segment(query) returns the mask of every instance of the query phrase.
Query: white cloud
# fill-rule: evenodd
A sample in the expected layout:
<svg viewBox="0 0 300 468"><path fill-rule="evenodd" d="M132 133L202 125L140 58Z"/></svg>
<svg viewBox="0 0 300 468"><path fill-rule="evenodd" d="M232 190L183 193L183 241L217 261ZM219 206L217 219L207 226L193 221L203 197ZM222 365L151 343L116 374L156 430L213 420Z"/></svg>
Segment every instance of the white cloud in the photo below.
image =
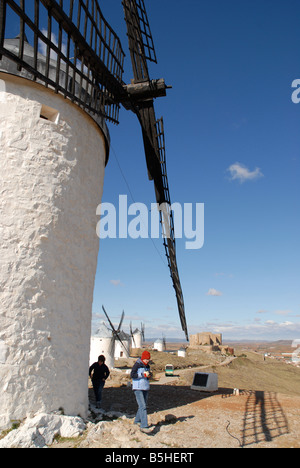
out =
<svg viewBox="0 0 300 468"><path fill-rule="evenodd" d="M206 295L211 296L222 296L223 293L213 288L210 288L206 294Z"/></svg>
<svg viewBox="0 0 300 468"><path fill-rule="evenodd" d="M110 283L116 287L120 286L124 286L124 284L120 281L122 280L116 280L112 279L111 281L110 279Z"/></svg>
<svg viewBox="0 0 300 468"><path fill-rule="evenodd" d="M224 342L231 340L266 340L270 341L285 340L291 340L300 339L300 322L296 322L286 321L278 322L271 320L263 321L254 319L252 322L237 322L227 321L222 322L214 321L198 323L188 323L188 327L189 335L207 331L214 333L222 333ZM146 337L161 337L164 333L167 339L174 338L182 338L183 343L185 340L184 335L180 327L177 322L177 319L174 315L174 320L166 322L163 318L152 321L146 321ZM130 317L126 317L128 321Z"/></svg>
<svg viewBox="0 0 300 468"><path fill-rule="evenodd" d="M288 316L290 315L291 316L293 315L291 310L279 310L275 311L276 316L277 315Z"/></svg>
<svg viewBox="0 0 300 468"><path fill-rule="evenodd" d="M235 162L237 163L231 165L226 171L230 172L230 176L231 180L237 180L241 183L243 183L247 181L251 181L256 180L264 176L260 168L256 168L252 171L250 170L245 166L238 162Z"/></svg>
<svg viewBox="0 0 300 468"><path fill-rule="evenodd" d="M222 333L226 339L236 339L265 340L274 341L282 339L288 339L292 340L298 338L300 335L300 323L287 321L279 323L272 320L268 320L262 323L255 321L248 324L215 324L214 329L210 330L216 333Z"/></svg>

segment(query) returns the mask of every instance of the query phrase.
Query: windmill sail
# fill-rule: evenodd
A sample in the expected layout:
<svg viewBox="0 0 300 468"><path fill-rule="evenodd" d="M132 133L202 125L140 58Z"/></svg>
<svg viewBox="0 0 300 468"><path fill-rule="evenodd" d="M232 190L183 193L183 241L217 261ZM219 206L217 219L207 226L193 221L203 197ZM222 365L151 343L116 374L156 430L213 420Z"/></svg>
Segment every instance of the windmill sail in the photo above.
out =
<svg viewBox="0 0 300 468"><path fill-rule="evenodd" d="M122 314L118 328L116 329L112 323L103 305L102 308L111 328L112 335L112 339L110 348L109 353L114 356L115 344L116 340L118 340L121 344L126 353L127 351L126 347L125 345L120 337L122 324L124 319L125 314L123 310Z"/></svg>
<svg viewBox="0 0 300 468"><path fill-rule="evenodd" d="M149 77L147 64L147 60L157 63L156 55L153 40L145 7L143 0L138 0L134 1L128 0L123 0L123 4L127 26L127 31L132 62L135 81L149 80Z"/></svg>
<svg viewBox="0 0 300 468"><path fill-rule="evenodd" d="M141 323L141 327L142 339L143 343L145 340L145 324L143 323Z"/></svg>
<svg viewBox="0 0 300 468"><path fill-rule="evenodd" d="M141 125L144 143L145 153L149 177L154 183L156 198L158 205L166 204L170 207L171 203L168 182L166 166L165 139L163 120L157 120L155 114L153 99L149 97L143 99L136 96L132 97L135 101L135 110ZM151 88L151 86L147 62L148 60L156 62L156 56L145 7L143 0L123 0L128 36L135 85L148 81ZM164 215L160 210L161 222L164 230L168 235L164 237L164 245L173 284L175 290L181 324L183 330L188 341L188 334L183 295L178 270L176 258L176 248L173 216L170 208Z"/></svg>
<svg viewBox="0 0 300 468"><path fill-rule="evenodd" d="M132 322L130 322L130 333L132 345L135 349L137 347L136 344L135 338L132 327Z"/></svg>

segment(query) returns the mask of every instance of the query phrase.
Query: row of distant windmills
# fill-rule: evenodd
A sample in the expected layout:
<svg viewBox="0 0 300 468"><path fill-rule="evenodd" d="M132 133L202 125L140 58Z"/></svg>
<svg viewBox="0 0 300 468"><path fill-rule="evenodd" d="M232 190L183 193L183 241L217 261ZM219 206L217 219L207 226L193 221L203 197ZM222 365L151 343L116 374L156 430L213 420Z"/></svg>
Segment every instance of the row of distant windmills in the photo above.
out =
<svg viewBox="0 0 300 468"><path fill-rule="evenodd" d="M145 338L145 326L142 322L140 327L133 330L131 322L130 325L130 335L121 330L125 314L123 310L118 327L116 328L111 321L103 305L102 307L109 325L109 327L103 322L91 339L90 358L91 363L96 361L99 355L104 355L106 358L106 363L108 367L113 368L115 359L120 358L126 358L130 357L131 350L142 348Z"/></svg>

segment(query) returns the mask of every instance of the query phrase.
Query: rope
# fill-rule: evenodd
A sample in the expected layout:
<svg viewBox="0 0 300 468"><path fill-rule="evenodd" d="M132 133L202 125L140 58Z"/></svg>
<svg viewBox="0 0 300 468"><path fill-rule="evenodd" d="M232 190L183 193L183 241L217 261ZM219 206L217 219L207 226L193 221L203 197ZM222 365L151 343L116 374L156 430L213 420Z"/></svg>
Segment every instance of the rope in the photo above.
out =
<svg viewBox="0 0 300 468"><path fill-rule="evenodd" d="M239 438L236 437L229 432L228 428L230 427L231 423L230 421L227 421L228 425L227 423L226 430L230 437L231 437L238 441L239 443L240 448L243 448L243 446Z"/></svg>

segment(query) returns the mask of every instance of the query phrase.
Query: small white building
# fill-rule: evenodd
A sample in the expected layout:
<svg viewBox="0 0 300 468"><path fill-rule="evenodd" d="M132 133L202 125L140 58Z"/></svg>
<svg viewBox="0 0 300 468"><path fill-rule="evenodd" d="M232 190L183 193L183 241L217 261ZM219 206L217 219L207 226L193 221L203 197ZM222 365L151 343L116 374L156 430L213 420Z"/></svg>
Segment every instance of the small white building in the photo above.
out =
<svg viewBox="0 0 300 468"><path fill-rule="evenodd" d="M102 322L99 328L95 334L91 337L90 354L90 365L97 361L100 355L104 355L106 359L106 365L110 368L114 368L115 363L115 359L124 358L129 358L130 352L131 336L121 331L119 335L120 340L121 338L122 344L118 339L114 337L111 330L106 326L105 322Z"/></svg>
<svg viewBox="0 0 300 468"><path fill-rule="evenodd" d="M135 349L142 348L143 340L142 335L142 331L137 328L133 333L132 336L131 341L131 345L132 349Z"/></svg>
<svg viewBox="0 0 300 468"><path fill-rule="evenodd" d="M153 347L153 349L161 352L165 351L165 345L163 339L158 339L154 342Z"/></svg>
<svg viewBox="0 0 300 468"><path fill-rule="evenodd" d="M114 355L115 359L124 358L129 358L130 356L131 336L122 331L119 334L119 338L121 339L122 343L117 339L116 338L115 345L115 350Z"/></svg>
<svg viewBox="0 0 300 468"><path fill-rule="evenodd" d="M96 333L91 337L90 350L90 365L97 361L100 355L104 355L106 359L106 365L110 368L114 368L114 355L115 347L113 344L113 336L111 330L108 329L103 321Z"/></svg>
<svg viewBox="0 0 300 468"><path fill-rule="evenodd" d="M178 352L178 357L186 357L186 348L183 348L183 347L179 349Z"/></svg>

